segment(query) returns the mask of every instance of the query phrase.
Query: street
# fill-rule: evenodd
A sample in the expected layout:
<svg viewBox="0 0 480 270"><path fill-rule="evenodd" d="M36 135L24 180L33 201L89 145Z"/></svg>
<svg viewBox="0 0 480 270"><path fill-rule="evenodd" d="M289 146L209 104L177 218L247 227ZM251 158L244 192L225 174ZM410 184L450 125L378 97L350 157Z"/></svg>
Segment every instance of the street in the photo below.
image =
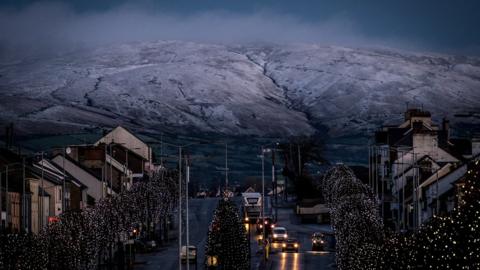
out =
<svg viewBox="0 0 480 270"><path fill-rule="evenodd" d="M282 253L278 244L273 247L270 257L270 262L266 265L274 269L334 269L333 265L335 256L333 252L311 252L311 233L321 230L330 230L330 225L303 224L299 224L295 215L291 208L280 208L278 211L278 219L277 226L287 227L289 236L299 240L301 247L299 253ZM207 198L203 199L189 199L190 227L190 244L196 246L198 254L197 269L204 269L204 249L206 241L208 228L219 198ZM178 269L178 239L172 239L168 245L153 253L137 255L135 269L143 270L158 269ZM261 249L257 241L254 225L252 225L250 234L251 244L251 269L258 269L262 260ZM191 264L191 269L195 269L195 265ZM186 269L186 265L183 265L182 269ZM237 201L237 197L233 200Z"/></svg>
<svg viewBox="0 0 480 270"><path fill-rule="evenodd" d="M320 230L329 231L331 226L327 225L307 224L298 224L296 216L291 208L285 209L280 208L278 211L278 215L277 226L281 226L286 228L289 236L297 239L300 243L300 248L299 253L285 253L281 252L281 244L274 244L270 258L272 266L272 269L291 270L304 269L335 269L334 264L335 256L334 252L327 251L317 252L312 252L311 239L312 234Z"/></svg>
<svg viewBox="0 0 480 270"><path fill-rule="evenodd" d="M203 199L189 199L189 211L190 233L190 245L196 245L198 254L197 263L197 269L204 269L204 249L209 225L212 219L213 213L217 205L219 198L207 198ZM161 269L163 270L178 269L178 239L172 239L166 248L161 248L158 252L147 254L138 254L136 261L140 263L135 266L135 269L146 270ZM195 269L195 267L192 263L189 268ZM186 269L186 265L183 265L183 269ZM185 241L182 245L186 245Z"/></svg>

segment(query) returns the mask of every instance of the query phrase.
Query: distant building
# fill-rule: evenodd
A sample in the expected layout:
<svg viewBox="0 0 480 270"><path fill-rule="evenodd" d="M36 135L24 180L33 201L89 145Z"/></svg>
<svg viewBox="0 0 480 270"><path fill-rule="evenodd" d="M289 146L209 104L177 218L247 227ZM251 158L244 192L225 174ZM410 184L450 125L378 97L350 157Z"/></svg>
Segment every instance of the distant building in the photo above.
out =
<svg viewBox="0 0 480 270"><path fill-rule="evenodd" d="M66 161L69 173L84 177L81 181L90 188L89 194L91 198L97 201L102 197L102 192L107 194L118 193L125 189L129 189L135 180L139 180L149 176L154 169L152 154L152 149L145 143L136 136L124 128L119 126L108 133L92 145L73 145L66 148ZM56 154L54 161L58 164L63 164L63 155Z"/></svg>
<svg viewBox="0 0 480 270"><path fill-rule="evenodd" d="M150 171L154 169L152 148L132 133L123 127L118 126L96 142L95 145L97 146L103 144L109 145L113 144L117 146L121 146L131 154L132 153L141 158L142 162L140 168L142 173L145 171ZM139 174L140 172L136 170L134 173ZM134 176L139 178L139 175Z"/></svg>
<svg viewBox="0 0 480 270"><path fill-rule="evenodd" d="M380 203L380 209L386 225L401 230L414 229L434 215L450 211L455 206L456 185L462 178L466 171L466 164L469 160L478 158L480 151L480 144L478 139L467 139L451 138L448 120L444 119L441 126L435 125L432 120L429 112L417 109L410 109L405 112L405 119L403 123L397 126L385 126L375 133L374 143L369 147L369 184L377 195Z"/></svg>

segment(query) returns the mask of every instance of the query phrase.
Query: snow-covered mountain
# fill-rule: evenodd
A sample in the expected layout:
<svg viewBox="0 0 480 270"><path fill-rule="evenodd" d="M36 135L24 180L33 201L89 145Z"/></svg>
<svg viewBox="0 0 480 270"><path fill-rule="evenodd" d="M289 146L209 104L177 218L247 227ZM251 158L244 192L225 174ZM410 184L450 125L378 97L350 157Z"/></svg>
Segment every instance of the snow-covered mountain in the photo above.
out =
<svg viewBox="0 0 480 270"><path fill-rule="evenodd" d="M401 121L407 102L411 105L422 105L438 118L449 117L454 125L478 125L480 121L480 58L414 53L385 49L361 49L303 44L289 45L230 46L171 41L150 43L135 43L112 46L49 57L3 60L0 64L0 122L17 122L17 129L26 134L74 132L99 127L108 127L122 124L133 129L151 132L168 130L182 133L209 132L233 135L281 136L321 133L335 138L363 135L380 125Z"/></svg>

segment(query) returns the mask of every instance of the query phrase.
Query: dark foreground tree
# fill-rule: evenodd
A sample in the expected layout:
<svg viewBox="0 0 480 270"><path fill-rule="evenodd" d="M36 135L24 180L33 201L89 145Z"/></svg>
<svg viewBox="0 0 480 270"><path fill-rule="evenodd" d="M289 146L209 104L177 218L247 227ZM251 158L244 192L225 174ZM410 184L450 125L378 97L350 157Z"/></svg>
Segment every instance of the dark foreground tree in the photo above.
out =
<svg viewBox="0 0 480 270"><path fill-rule="evenodd" d="M205 251L206 256L215 256L218 258L218 262L222 269L229 270L244 270L250 269L248 241L245 229L239 215L239 210L233 202L225 198L220 200L218 205L215 211L214 216L209 228L208 236Z"/></svg>
<svg viewBox="0 0 480 270"><path fill-rule="evenodd" d="M277 147L284 161L283 175L287 177L293 185L298 199L302 199L317 198L321 196L321 191L316 188L315 180L311 171L309 171L307 164L319 164L327 162L323 157L324 143L320 137L316 136L299 136L297 137L291 137L288 142L279 144Z"/></svg>

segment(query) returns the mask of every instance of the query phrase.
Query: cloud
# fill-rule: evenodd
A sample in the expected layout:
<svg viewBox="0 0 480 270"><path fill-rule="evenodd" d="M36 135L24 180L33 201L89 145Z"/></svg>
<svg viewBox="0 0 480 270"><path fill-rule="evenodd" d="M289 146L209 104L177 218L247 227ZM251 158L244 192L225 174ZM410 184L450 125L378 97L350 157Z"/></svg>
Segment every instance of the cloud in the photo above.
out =
<svg viewBox="0 0 480 270"><path fill-rule="evenodd" d="M338 14L322 21L316 22L303 21L299 18L286 14L269 11L260 11L250 14L239 14L222 11L212 11L185 15L152 10L132 4L128 4L100 12L77 12L68 6L60 3L38 3L19 10L0 10L0 48L14 48L26 51L51 51L56 52L63 49L72 49L84 46L94 46L106 44L139 41L170 40L181 40L214 43L249 43L260 42L283 43L321 43L357 46L401 44L398 40L393 41L377 40L362 34L355 26L355 22L349 19L346 15Z"/></svg>

